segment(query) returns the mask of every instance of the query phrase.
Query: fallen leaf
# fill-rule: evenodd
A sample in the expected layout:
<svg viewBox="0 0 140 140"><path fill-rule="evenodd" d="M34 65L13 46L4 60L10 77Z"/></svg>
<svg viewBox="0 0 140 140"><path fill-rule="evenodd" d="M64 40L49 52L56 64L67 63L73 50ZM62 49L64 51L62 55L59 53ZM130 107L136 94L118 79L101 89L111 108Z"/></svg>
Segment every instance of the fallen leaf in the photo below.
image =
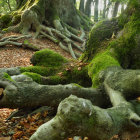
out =
<svg viewBox="0 0 140 140"><path fill-rule="evenodd" d="M19 138L23 135L23 131L20 131L16 132L13 136L13 140L17 140Z"/></svg>
<svg viewBox="0 0 140 140"><path fill-rule="evenodd" d="M0 140L10 140L12 138L10 137L0 137Z"/></svg>

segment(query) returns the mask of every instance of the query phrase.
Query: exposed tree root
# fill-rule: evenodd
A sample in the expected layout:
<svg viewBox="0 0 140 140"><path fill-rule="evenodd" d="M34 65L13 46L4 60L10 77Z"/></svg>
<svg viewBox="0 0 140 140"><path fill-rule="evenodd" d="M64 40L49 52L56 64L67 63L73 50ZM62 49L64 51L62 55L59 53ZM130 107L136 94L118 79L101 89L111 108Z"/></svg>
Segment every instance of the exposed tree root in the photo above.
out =
<svg viewBox="0 0 140 140"><path fill-rule="evenodd" d="M80 56L80 52L78 55L73 49L74 46L78 51L82 52L84 51L82 47L81 47L84 42L85 33L81 28L81 32L82 32L80 37L78 37L79 31L75 29L64 23L61 24L60 20L56 19L54 19L53 24L55 28L47 27L38 22L38 18L36 13L31 10L25 10L21 17L21 21L17 26L11 27L8 28L9 31L22 31L23 34L28 34L30 28L33 27L36 31L35 38L39 36L39 34L41 34L48 39L59 45L59 43L61 48L62 48L71 54L71 56L75 59ZM19 46L19 45L23 45L21 44L10 42L5 42L5 43L1 45L12 44L12 43ZM22 36L18 38L15 38L11 39L11 41L15 41L18 39L23 38ZM7 39L2 39L2 41L10 40L9 38ZM81 46L77 45L76 41L77 42L82 45ZM63 43L65 46L66 47L62 46ZM26 46L29 47L31 46ZM67 48L69 49L66 49Z"/></svg>
<svg viewBox="0 0 140 140"><path fill-rule="evenodd" d="M5 37L0 40L0 46L8 45L12 45L21 46L23 45L23 43L15 42L18 41L20 39L26 38L30 38L32 36L30 35L24 35L22 36L11 36Z"/></svg>
<svg viewBox="0 0 140 140"><path fill-rule="evenodd" d="M54 140L58 139L59 140L63 140L68 137L70 136L74 136L74 134L76 134L80 136L88 136L89 139L94 140L108 140L113 136L117 134L122 133L127 128L133 128L133 124L134 126L135 124L135 129L139 130L140 128L139 123L132 122L128 122L128 121L131 115L132 117L133 112L128 105L123 103L116 106L117 107L110 108L105 110L95 106L93 106L91 102L87 100L81 98L77 98L77 97L72 95L61 102L58 108L57 114L53 119L46 123L40 126L35 133L31 136L30 140Z"/></svg>

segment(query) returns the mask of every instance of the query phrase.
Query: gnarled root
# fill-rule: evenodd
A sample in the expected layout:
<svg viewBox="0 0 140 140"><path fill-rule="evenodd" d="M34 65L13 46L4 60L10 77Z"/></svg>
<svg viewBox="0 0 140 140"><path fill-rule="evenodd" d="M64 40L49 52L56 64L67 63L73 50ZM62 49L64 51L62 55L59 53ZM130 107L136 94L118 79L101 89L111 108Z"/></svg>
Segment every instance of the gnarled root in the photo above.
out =
<svg viewBox="0 0 140 140"><path fill-rule="evenodd" d="M90 138L88 139L104 140L108 140L113 136L122 132L127 127L133 127L131 123L127 123L128 120L130 120L131 116L134 114L132 109L128 106L125 104L121 104L115 107L108 109L105 110L95 106L93 106L91 102L87 100L81 98L77 98L76 96L71 95L71 96L62 101L59 106L57 114L53 119L39 127L35 133L31 136L30 140L57 140L55 139L63 140L68 137L70 136L74 136L74 134L81 136L86 136ZM136 120L138 116L133 116ZM137 130L138 128L139 130L139 124L138 126Z"/></svg>

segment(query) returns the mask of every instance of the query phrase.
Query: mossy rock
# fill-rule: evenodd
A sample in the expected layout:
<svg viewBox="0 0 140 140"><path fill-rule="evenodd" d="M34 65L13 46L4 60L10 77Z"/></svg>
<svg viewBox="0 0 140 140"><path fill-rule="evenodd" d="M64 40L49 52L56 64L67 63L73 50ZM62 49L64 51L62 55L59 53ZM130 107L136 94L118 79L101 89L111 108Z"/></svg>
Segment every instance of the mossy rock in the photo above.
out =
<svg viewBox="0 0 140 140"><path fill-rule="evenodd" d="M20 73L26 72L30 72L40 74L42 76L47 76L52 75L56 73L58 69L54 67L49 67L35 66L31 66L27 67L21 67L20 71L22 72Z"/></svg>
<svg viewBox="0 0 140 140"><path fill-rule="evenodd" d="M92 87L96 87L96 88L98 87L100 83L99 78L99 73L109 67L114 66L120 66L119 62L113 57L112 56L109 50L106 51L101 53L100 53L95 56L91 62L88 67L88 73L92 80Z"/></svg>
<svg viewBox="0 0 140 140"><path fill-rule="evenodd" d="M38 51L32 56L31 61L33 65L37 66L52 67L57 67L61 66L65 63L69 61L64 58L64 57L57 53L53 51L48 49L43 49L45 50Z"/></svg>

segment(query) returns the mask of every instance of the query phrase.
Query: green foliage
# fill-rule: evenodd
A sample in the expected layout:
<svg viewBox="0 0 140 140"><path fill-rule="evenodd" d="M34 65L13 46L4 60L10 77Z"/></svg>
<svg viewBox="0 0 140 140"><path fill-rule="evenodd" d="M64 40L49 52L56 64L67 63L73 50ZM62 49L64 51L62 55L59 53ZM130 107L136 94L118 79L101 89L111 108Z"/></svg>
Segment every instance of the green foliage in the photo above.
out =
<svg viewBox="0 0 140 140"><path fill-rule="evenodd" d="M29 72L26 72L22 73L22 74L27 76L33 79L33 81L34 81L40 84L42 83L41 80L42 82L41 77L42 76L36 73L30 72Z"/></svg>
<svg viewBox="0 0 140 140"><path fill-rule="evenodd" d="M16 0L8 0L10 1L6 0L0 0L0 13L6 14L10 12L10 11L15 9L16 7ZM10 7L9 8L9 6L10 6ZM11 8L11 9L10 10L10 8Z"/></svg>
<svg viewBox="0 0 140 140"><path fill-rule="evenodd" d="M38 66L53 67L58 67L63 65L61 64L68 62L64 57L57 53L53 51L48 49L43 49L45 50L38 51L32 56L31 60L32 64Z"/></svg>
<svg viewBox="0 0 140 140"><path fill-rule="evenodd" d="M94 87L98 87L99 85L99 73L109 67L114 66L120 66L119 62L113 57L112 56L110 51L108 50L102 53L97 54L93 59L89 65L88 68L88 73L92 80L92 86Z"/></svg>
<svg viewBox="0 0 140 140"><path fill-rule="evenodd" d="M57 68L53 67L49 67L35 66L31 66L27 67L21 67L20 71L23 73L24 72L30 72L39 74L43 76L47 76L55 74L55 73L57 70Z"/></svg>

